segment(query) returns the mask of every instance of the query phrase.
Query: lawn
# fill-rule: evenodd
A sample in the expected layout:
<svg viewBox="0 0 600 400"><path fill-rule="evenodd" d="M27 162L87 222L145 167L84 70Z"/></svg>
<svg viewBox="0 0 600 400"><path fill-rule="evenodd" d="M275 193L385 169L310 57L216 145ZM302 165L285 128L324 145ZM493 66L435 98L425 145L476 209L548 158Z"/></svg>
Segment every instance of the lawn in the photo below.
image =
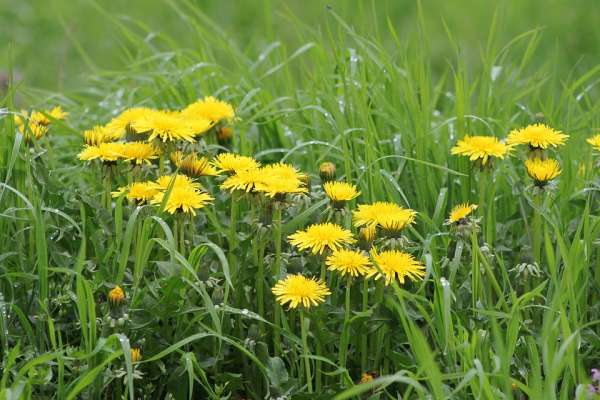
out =
<svg viewBox="0 0 600 400"><path fill-rule="evenodd" d="M0 0L0 381L1 399L269 399L588 399L600 397L600 327L600 204L597 194L600 157L600 28L595 1L492 0L331 2L144 0L121 2L39 0L12 2Z"/></svg>

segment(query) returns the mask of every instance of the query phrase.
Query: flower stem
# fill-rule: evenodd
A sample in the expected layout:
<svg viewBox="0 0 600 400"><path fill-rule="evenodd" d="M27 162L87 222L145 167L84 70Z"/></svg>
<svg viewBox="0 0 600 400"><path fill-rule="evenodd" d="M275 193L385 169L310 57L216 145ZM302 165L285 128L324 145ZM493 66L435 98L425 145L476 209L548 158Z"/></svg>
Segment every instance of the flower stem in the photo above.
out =
<svg viewBox="0 0 600 400"><path fill-rule="evenodd" d="M351 298L351 289L352 279L350 275L348 275L346 280L345 301L345 308L343 329L342 334L340 339L339 358L339 365L341 369L346 369L347 360L347 356L349 337L350 322ZM343 385L344 378L341 374L341 382Z"/></svg>
<svg viewBox="0 0 600 400"><path fill-rule="evenodd" d="M366 331L368 327L367 323L365 321L362 326L363 326L363 331L361 336L360 334L361 360L361 370L366 371L368 367L368 336ZM368 295L369 283L367 279L363 279L362 296L362 310L364 314L368 309Z"/></svg>
<svg viewBox="0 0 600 400"><path fill-rule="evenodd" d="M537 263L538 267L541 265L541 253L542 231L542 222L541 211L543 200L542 193L534 194L534 207L533 211L532 232L532 250L533 260Z"/></svg>
<svg viewBox="0 0 600 400"><path fill-rule="evenodd" d="M308 358L309 354L308 346L307 341L307 331L305 322L304 317L303 309L300 307L300 315L301 335L303 350L303 354L308 392L312 393L313 390L312 385L312 380L310 366L310 359Z"/></svg>
<svg viewBox="0 0 600 400"><path fill-rule="evenodd" d="M279 280L281 264L281 250L282 222L281 207L279 202L273 202L273 240L275 251L275 258L273 268L273 277L275 281ZM281 340L280 336L281 320L281 305L276 301L274 301L274 335L273 335L275 354L277 355L281 354Z"/></svg>
<svg viewBox="0 0 600 400"><path fill-rule="evenodd" d="M474 310L476 309L478 300L480 296L480 286L481 282L480 275L479 261L478 257L479 253L479 247L477 238L477 234L474 229L471 235L471 248L472 266L471 275L472 281L471 285L472 297L472 306Z"/></svg>

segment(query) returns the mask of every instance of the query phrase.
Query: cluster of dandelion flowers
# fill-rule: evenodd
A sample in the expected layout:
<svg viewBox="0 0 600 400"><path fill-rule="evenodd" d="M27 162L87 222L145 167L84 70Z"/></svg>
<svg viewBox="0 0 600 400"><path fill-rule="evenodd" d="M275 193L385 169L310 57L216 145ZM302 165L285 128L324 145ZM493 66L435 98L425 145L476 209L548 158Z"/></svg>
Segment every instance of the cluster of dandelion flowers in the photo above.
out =
<svg viewBox="0 0 600 400"><path fill-rule="evenodd" d="M314 254L321 254L327 249L336 250L346 245L352 244L356 241L353 237L351 232L336 224L330 223L323 223L321 224L314 224L303 230L298 231L288 237L290 243L302 250L309 250Z"/></svg>
<svg viewBox="0 0 600 400"><path fill-rule="evenodd" d="M207 157L199 157L194 153L184 154L180 151L175 151L170 154L171 161L175 167L192 176L214 176L218 175L218 172L213 165L211 165Z"/></svg>
<svg viewBox="0 0 600 400"><path fill-rule="evenodd" d="M376 202L372 204L364 204L358 205L357 209L353 211L353 218L354 226L359 227L367 226L376 227L380 227L391 232L397 232L409 225L413 224L417 213L411 209L402 207L397 204L389 202Z"/></svg>
<svg viewBox="0 0 600 400"><path fill-rule="evenodd" d="M132 126L135 131L141 133L149 133L148 142L157 138L164 142L168 142L180 140L194 142L196 136L205 132L212 127L212 123L208 120L204 119L189 120L179 113L175 112L155 111L146 116L133 122Z"/></svg>
<svg viewBox="0 0 600 400"><path fill-rule="evenodd" d="M541 187L545 186L550 181L559 176L561 172L560 166L557 160L553 159L549 159L543 160L539 158L527 159L525 162L526 169L529 176L533 179L536 186Z"/></svg>
<svg viewBox="0 0 600 400"><path fill-rule="evenodd" d="M462 203L453 207L446 222L447 225L454 224L460 224L466 221L467 217L475 210L476 210L478 206L473 204L466 203Z"/></svg>
<svg viewBox="0 0 600 400"><path fill-rule="evenodd" d="M266 197L282 200L286 194L299 194L307 192L306 183L306 175L300 172L292 166L284 163L277 163L268 165L262 168L263 176L262 180L255 185L255 191L263 193Z"/></svg>
<svg viewBox="0 0 600 400"><path fill-rule="evenodd" d="M232 121L235 116L235 112L232 106L226 102L218 100L212 96L208 96L189 105L182 111L182 114L191 117L206 119L215 124L223 120Z"/></svg>
<svg viewBox="0 0 600 400"><path fill-rule="evenodd" d="M564 144L564 143L569 136L559 131L555 130L544 124L533 124L523 128L514 130L510 132L507 138L507 143L510 145L518 145L522 144L529 145L530 148L534 150L539 149L545 149L549 147L557 147Z"/></svg>
<svg viewBox="0 0 600 400"><path fill-rule="evenodd" d="M375 249L371 253L373 263L377 266L372 268L367 277L374 276L376 280L384 277L386 286L390 284L397 279L403 285L406 279L413 280L423 279L425 275L425 267L410 254L396 250L391 250L379 252Z"/></svg>
<svg viewBox="0 0 600 400"><path fill-rule="evenodd" d="M350 276L355 277L367 275L371 271L372 267L369 259L363 252L349 249L340 249L335 251L327 257L325 262L327 266L328 270L337 272L344 276Z"/></svg>
<svg viewBox="0 0 600 400"><path fill-rule="evenodd" d="M586 140L596 151L600 151L600 134L598 134L591 137Z"/></svg>
<svg viewBox="0 0 600 400"><path fill-rule="evenodd" d="M315 279L311 279L299 274L287 276L285 279L279 280L272 289L273 294L275 295L277 300L282 306L289 303L289 308L296 308L302 306L307 309L312 306L316 306L324 302L326 297L330 295L330 291L324 283Z"/></svg>
<svg viewBox="0 0 600 400"><path fill-rule="evenodd" d="M214 200L209 194L196 189L190 186L175 186L169 191L164 191L157 193L151 201L153 204L164 205L164 211L165 211L171 214L180 213L188 213L196 216L196 209L201 209ZM167 197L165 201L165 196Z"/></svg>
<svg viewBox="0 0 600 400"><path fill-rule="evenodd" d="M219 173L224 172L232 174L243 170L256 169L260 167L260 163L251 157L239 155L234 153L221 153L214 159L213 164L217 169Z"/></svg>
<svg viewBox="0 0 600 400"><path fill-rule="evenodd" d="M334 208L339 209L343 208L347 202L354 199L360 195L360 191L358 191L355 185L346 182L328 181L323 186L325 193L330 200Z"/></svg>
<svg viewBox="0 0 600 400"><path fill-rule="evenodd" d="M475 161L480 162L482 166L488 166L488 162L495 158L503 159L510 152L510 146L500 141L496 137L490 136L471 136L467 135L458 141L456 145L451 150L451 154L456 155L460 155L469 157L470 161Z"/></svg>

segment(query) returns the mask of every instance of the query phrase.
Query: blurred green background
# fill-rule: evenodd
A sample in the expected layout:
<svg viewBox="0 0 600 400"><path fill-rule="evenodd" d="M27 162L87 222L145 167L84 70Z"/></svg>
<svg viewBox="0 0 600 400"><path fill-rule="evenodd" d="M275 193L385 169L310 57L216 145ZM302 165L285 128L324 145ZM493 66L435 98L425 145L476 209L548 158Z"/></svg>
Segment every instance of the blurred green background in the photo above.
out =
<svg viewBox="0 0 600 400"><path fill-rule="evenodd" d="M390 23L401 34L400 40L415 39L418 17L417 0L331 1L301 1L257 0L249 1L219 0L138 0L116 1L66 0L0 0L0 71L6 71L10 61L24 85L50 90L67 91L80 85L91 72L123 69L126 58L122 55L132 50L118 28L122 23L146 33L149 42L163 35L176 40L169 42L169 47L196 48L202 45L193 33L193 28L180 17L184 3L191 3L227 35L243 53L252 56L260 54L271 43L279 41L292 50L307 41L303 32L312 31L326 43L340 27L327 10L328 6L359 33L375 38L388 46L395 46L387 28ZM422 0L422 6L429 51L434 65L445 66L453 53L450 38L459 44L467 61L477 58L485 45L488 33L496 15L498 43L506 43L521 33L538 28L543 31L536 56L540 65L551 59L563 73L586 71L597 62L600 51L600 11L597 0L451 0ZM207 42L215 39L205 36Z"/></svg>

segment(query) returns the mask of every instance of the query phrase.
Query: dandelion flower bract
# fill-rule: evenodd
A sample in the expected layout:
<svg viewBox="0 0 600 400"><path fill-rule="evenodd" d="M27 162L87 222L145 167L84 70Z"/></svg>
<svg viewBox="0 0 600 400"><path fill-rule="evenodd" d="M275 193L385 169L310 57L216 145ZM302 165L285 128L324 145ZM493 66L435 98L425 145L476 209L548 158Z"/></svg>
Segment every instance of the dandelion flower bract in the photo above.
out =
<svg viewBox="0 0 600 400"><path fill-rule="evenodd" d="M563 144L569 136L559 131L555 130L544 124L533 124L524 128L512 130L507 137L507 143L510 145L526 144L533 148L538 148L545 149L549 147L557 147Z"/></svg>
<svg viewBox="0 0 600 400"><path fill-rule="evenodd" d="M329 270L336 271L345 276L351 276L355 277L359 276L363 276L369 273L372 267L369 258L365 254L359 251L346 249L340 249L333 252L326 260L326 264Z"/></svg>
<svg viewBox="0 0 600 400"><path fill-rule="evenodd" d="M600 151L600 134L598 134L591 137L586 140L595 150Z"/></svg>
<svg viewBox="0 0 600 400"><path fill-rule="evenodd" d="M282 305L289 303L289 308L296 308L300 305L307 309L312 306L316 306L324 302L326 297L330 295L330 291L324 283L315 279L311 279L299 274L297 275L291 275L282 280L278 281L272 289L273 294L275 295L278 302Z"/></svg>
<svg viewBox="0 0 600 400"><path fill-rule="evenodd" d="M251 169L255 169L260 167L260 163L253 158L232 153L221 153L215 158L213 162L216 168L221 172L227 172L234 173L238 171Z"/></svg>
<svg viewBox="0 0 600 400"><path fill-rule="evenodd" d="M423 279L425 272L424 266L410 254L396 250L390 250L379 252L375 249L371 253L373 263L379 268L373 267L367 276L370 277L374 276L376 280L381 278L385 278L385 284L389 285L396 279L402 284L408 279L412 280Z"/></svg>
<svg viewBox="0 0 600 400"><path fill-rule="evenodd" d="M467 203L463 203L454 207L451 211L447 220L447 224L457 223L461 221L471 214L479 206L472 204Z"/></svg>
<svg viewBox="0 0 600 400"><path fill-rule="evenodd" d="M353 213L353 219L355 227L368 226L378 226L388 228L394 227L398 229L401 229L413 223L417 214L414 210L402 207L397 204L389 202L376 202L372 204L364 204L358 205L357 209Z"/></svg>
<svg viewBox="0 0 600 400"><path fill-rule="evenodd" d="M543 160L539 158L533 159L527 159L525 162L526 169L529 176L535 181L536 185L541 186L545 185L549 181L554 179L560 175L561 171L560 166L557 160L553 159L549 159Z"/></svg>
<svg viewBox="0 0 600 400"><path fill-rule="evenodd" d="M323 188L327 196L332 202L334 205L343 206L347 202L359 196L361 192L357 190L356 186L350 183L343 182L329 181L324 184Z"/></svg>
<svg viewBox="0 0 600 400"><path fill-rule="evenodd" d="M203 118L211 121L214 123L224 120L231 121L236 116L233 108L229 103L218 100L210 95L187 106L182 112L185 116Z"/></svg>
<svg viewBox="0 0 600 400"><path fill-rule="evenodd" d="M157 193L151 202L160 205L163 203L164 197L168 192L168 197L164 206L164 210L171 214L174 214L180 212L196 215L196 210L204 207L215 199L208 194L188 186L174 186L170 192L166 191Z"/></svg>
<svg viewBox="0 0 600 400"><path fill-rule="evenodd" d="M460 139L457 143L451 150L451 154L456 155L468 156L471 161L481 160L482 165L486 165L489 160L494 157L502 159L507 155L510 150L510 146L500 141L495 137L491 136L471 136L467 135Z"/></svg>
<svg viewBox="0 0 600 400"><path fill-rule="evenodd" d="M297 247L301 250L309 250L314 254L321 254L325 249L336 250L344 245L352 244L356 241L353 237L351 232L336 224L330 223L324 223L320 224L314 224L303 230L298 231L288 237L291 244Z"/></svg>

